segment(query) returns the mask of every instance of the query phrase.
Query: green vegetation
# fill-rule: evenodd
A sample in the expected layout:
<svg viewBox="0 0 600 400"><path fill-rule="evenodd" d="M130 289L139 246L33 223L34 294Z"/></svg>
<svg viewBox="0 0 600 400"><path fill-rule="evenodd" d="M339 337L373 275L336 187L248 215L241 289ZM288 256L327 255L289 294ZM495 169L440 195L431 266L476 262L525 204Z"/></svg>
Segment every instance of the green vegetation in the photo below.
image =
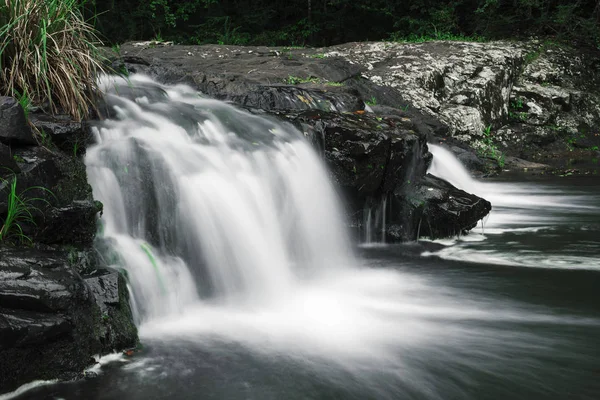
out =
<svg viewBox="0 0 600 400"><path fill-rule="evenodd" d="M493 140L491 128L492 128L491 124L490 126L486 127L482 133L482 139L478 140L475 147L478 149L478 153L480 157L489 158L495 160L499 168L504 168L505 162L505 157L503 153L499 150Z"/></svg>
<svg viewBox="0 0 600 400"><path fill-rule="evenodd" d="M377 99L373 96L368 100L364 102L369 106L373 106L377 105Z"/></svg>
<svg viewBox="0 0 600 400"><path fill-rule="evenodd" d="M23 224L36 225L34 219L33 212L40 211L33 203L38 202L49 203L45 199L37 197L30 198L26 196L27 192L36 189L47 192L51 194L50 190L37 186L28 188L17 194L17 179L15 175L10 181L6 180L0 178L0 182L8 189L7 204L7 213L4 219L1 220L0 235L0 242L12 239L22 243L28 242L31 243L32 241L28 236L24 234L23 228Z"/></svg>
<svg viewBox="0 0 600 400"><path fill-rule="evenodd" d="M509 117L511 120L522 121L526 121L528 114L526 111L523 101L520 97L510 102L509 111Z"/></svg>
<svg viewBox="0 0 600 400"><path fill-rule="evenodd" d="M159 35L166 40L190 44L216 43L241 45L302 46L325 46L345 42L388 39L415 42L438 40L480 41L510 38L551 37L560 40L582 42L596 46L600 45L600 9L597 0L456 0L450 1L412 0L398 1L376 0L365 2L355 2L348 0L324 1L320 2L299 0L280 2L261 0L242 2L231 0L115 0L108 2L90 0L86 6L89 17L95 16L95 25L111 43L120 43L130 40L147 40Z"/></svg>
<svg viewBox="0 0 600 400"><path fill-rule="evenodd" d="M390 35L390 40L392 41L404 43L422 43L432 41L451 41L474 42L485 42L490 40L482 36L476 35L467 36L463 34L441 33L436 32L417 35L415 34L403 35L397 32Z"/></svg>
<svg viewBox="0 0 600 400"><path fill-rule="evenodd" d="M327 86L338 87L344 86L344 83L342 82L326 82L326 84Z"/></svg>
<svg viewBox="0 0 600 400"><path fill-rule="evenodd" d="M291 85L295 85L305 83L320 83L320 79L312 76L310 76L306 78L302 78L290 75L283 81L287 84Z"/></svg>
<svg viewBox="0 0 600 400"><path fill-rule="evenodd" d="M101 69L99 53L95 45L98 41L94 28L84 20L82 13L82 2L78 0L0 0L0 95L10 95L18 98L23 105L43 105L47 103L50 112L65 111L78 120L85 118L93 105L96 73Z"/></svg>

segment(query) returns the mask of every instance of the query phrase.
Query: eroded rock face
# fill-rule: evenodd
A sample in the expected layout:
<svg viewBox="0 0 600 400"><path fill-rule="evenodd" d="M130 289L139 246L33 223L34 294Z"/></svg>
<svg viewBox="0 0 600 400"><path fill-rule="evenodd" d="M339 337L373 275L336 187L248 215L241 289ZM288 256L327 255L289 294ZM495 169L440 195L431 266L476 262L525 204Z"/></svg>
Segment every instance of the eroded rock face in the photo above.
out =
<svg viewBox="0 0 600 400"><path fill-rule="evenodd" d="M480 136L486 126L505 119L508 114L508 105L513 84L527 51L526 47L517 44L496 43L433 42L417 44L408 44L376 42L372 43L354 43L327 48L325 55L342 57L348 61L367 67L363 75L376 84L395 88L415 107L435 116L448 125L451 135L467 141Z"/></svg>
<svg viewBox="0 0 600 400"><path fill-rule="evenodd" d="M54 250L19 249L0 247L0 393L14 389L20 385L37 379L72 379L80 376L85 368L93 364L93 355L114 351L119 348L135 346L137 337L131 318L125 284L114 271L106 273L117 276L111 289L94 285L94 277L83 279L77 271L79 264L76 253ZM103 302L104 296L112 299L108 305ZM98 304L104 304L103 310ZM121 321L130 321L126 325Z"/></svg>
<svg viewBox="0 0 600 400"><path fill-rule="evenodd" d="M595 53L555 46L542 46L529 54L531 59L525 66L511 93L508 123L497 131L498 140L506 151L513 155L531 160L551 162L553 158L564 158L593 157L600 144L600 56Z"/></svg>

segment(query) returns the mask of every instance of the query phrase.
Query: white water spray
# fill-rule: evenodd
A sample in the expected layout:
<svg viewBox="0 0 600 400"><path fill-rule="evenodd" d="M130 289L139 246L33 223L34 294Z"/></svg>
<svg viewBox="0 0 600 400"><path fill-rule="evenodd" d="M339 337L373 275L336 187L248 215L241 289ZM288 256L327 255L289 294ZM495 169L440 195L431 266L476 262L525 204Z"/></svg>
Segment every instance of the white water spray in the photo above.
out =
<svg viewBox="0 0 600 400"><path fill-rule="evenodd" d="M135 75L127 82L121 78L107 77L101 82L109 109L114 116L95 128L97 144L87 153L86 164L95 197L104 203L104 237L108 239L121 265L126 267L142 320L179 312L202 297L221 303L246 304L272 301L284 295L297 282L351 263L351 256L335 194L320 160L296 130L234 108L222 102L198 97L197 93L186 87L164 87Z"/></svg>

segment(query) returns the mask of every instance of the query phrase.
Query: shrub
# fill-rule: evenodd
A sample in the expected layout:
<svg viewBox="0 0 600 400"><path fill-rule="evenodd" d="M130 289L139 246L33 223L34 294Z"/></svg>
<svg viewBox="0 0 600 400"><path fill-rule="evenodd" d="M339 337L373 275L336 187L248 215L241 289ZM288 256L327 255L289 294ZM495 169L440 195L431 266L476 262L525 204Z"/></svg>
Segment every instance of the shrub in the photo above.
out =
<svg viewBox="0 0 600 400"><path fill-rule="evenodd" d="M0 94L21 97L26 96L33 104L47 106L52 113L60 111L67 112L78 121L86 117L93 106L96 74L102 70L99 53L96 45L99 41L92 26L84 21L81 11L82 4L81 0L0 0Z"/></svg>

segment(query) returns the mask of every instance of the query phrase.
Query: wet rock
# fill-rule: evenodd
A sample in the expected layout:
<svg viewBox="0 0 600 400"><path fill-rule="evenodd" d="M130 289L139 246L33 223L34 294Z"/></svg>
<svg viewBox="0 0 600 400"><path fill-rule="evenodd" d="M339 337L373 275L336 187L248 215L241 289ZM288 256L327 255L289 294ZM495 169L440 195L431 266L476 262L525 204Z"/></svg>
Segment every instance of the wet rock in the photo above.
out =
<svg viewBox="0 0 600 400"><path fill-rule="evenodd" d="M296 125L324 155L333 179L341 189L352 213L362 212L363 205L370 197L378 197L390 191L407 180L417 180L419 176L424 174L430 163L431 156L426 149L426 136L418 134L412 121L408 118L399 119L394 117L385 118L367 114L346 114L308 111L301 113L285 113L278 116Z"/></svg>
<svg viewBox="0 0 600 400"><path fill-rule="evenodd" d="M96 219L98 214L102 209L102 204L93 200L91 187L87 182L87 177L84 164L77 158L66 156L59 152L53 152L43 147L34 146L15 149L14 153L21 172L15 176L17 180L17 194L24 199L36 199L27 203L34 218L34 224L22 223L23 233L35 242L49 244L84 245L91 245L96 231ZM8 186L0 184L0 216L6 213L6 200L8 193Z"/></svg>
<svg viewBox="0 0 600 400"><path fill-rule="evenodd" d="M491 209L491 203L477 196L456 188L444 180L428 174L416 185L408 185L398 189L395 193L393 206L402 211L392 215L387 236L394 240L415 240L422 236L437 238L459 235L475 227L479 221L485 217Z"/></svg>
<svg viewBox="0 0 600 400"><path fill-rule="evenodd" d="M123 65L128 71L147 74L164 83L186 83L210 97L233 102L243 106L271 110L299 110L318 109L326 111L350 111L361 110L365 103L358 92L343 83L360 74L361 68L340 58L321 59L315 58L303 51L261 47L217 46L176 46L160 48L127 44L121 47Z"/></svg>
<svg viewBox="0 0 600 400"><path fill-rule="evenodd" d="M27 123L23 109L17 100L11 97L0 97L0 142L7 144L15 143L20 144L36 144L31 129Z"/></svg>
<svg viewBox="0 0 600 400"><path fill-rule="evenodd" d="M137 330L133 322L133 317L131 309L129 305L129 295L125 278L122 274L108 267L103 267L96 270L92 276L85 277L85 281L89 285L102 314L102 324L100 327L100 334L103 347L115 351L133 347L137 344Z"/></svg>
<svg viewBox="0 0 600 400"><path fill-rule="evenodd" d="M124 279L116 275L102 279L113 284L95 285L92 291L89 283L77 273L79 258L71 251L25 249L0 247L0 393L14 389L21 384L40 379L70 379L80 376L83 370L93 363L92 356L134 346L137 341L137 334L133 326ZM106 305L104 318L97 303L99 298Z"/></svg>
<svg viewBox="0 0 600 400"><path fill-rule="evenodd" d="M75 156L84 154L86 148L92 141L92 137L88 128L85 122L78 122L74 121L67 115L56 115L54 116L41 113L32 113L30 116L30 122L38 131L43 132L44 135L48 135L53 144L67 154L71 154Z"/></svg>
<svg viewBox="0 0 600 400"><path fill-rule="evenodd" d="M12 174L21 172L19 168L13 157L10 147L0 143L0 178L12 175Z"/></svg>

